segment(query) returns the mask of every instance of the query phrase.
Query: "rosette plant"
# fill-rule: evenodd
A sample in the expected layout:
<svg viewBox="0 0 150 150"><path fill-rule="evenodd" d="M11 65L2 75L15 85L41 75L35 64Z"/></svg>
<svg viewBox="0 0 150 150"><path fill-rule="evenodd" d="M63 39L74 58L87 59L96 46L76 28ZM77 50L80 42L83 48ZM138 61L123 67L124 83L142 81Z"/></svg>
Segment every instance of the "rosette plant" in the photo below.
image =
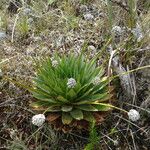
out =
<svg viewBox="0 0 150 150"><path fill-rule="evenodd" d="M89 60L82 54L78 56L71 54L69 55L60 57L56 56L53 60L49 58L40 61L37 66L37 73L35 78L34 78L32 94L36 101L32 103L32 107L41 112L45 113L49 122L54 125L55 128L63 129L67 127L71 127L71 128L75 126L80 128L84 127L85 129L90 122L96 122L97 124L103 121L105 114L110 110L109 101L112 96L110 94L109 85L108 87L109 82L108 78L104 74L104 67L96 65L96 58Z"/></svg>

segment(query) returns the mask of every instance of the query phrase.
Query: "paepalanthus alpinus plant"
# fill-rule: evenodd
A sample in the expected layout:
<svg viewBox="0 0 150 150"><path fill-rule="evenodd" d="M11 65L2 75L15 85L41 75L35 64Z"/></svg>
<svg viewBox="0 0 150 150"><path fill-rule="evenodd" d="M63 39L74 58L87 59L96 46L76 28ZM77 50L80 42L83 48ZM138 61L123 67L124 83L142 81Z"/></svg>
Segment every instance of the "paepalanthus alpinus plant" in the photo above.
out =
<svg viewBox="0 0 150 150"><path fill-rule="evenodd" d="M92 122L96 122L96 124L100 124L111 109L109 103L111 99L113 94L110 94L109 84L110 80L105 74L105 69L101 66L96 66L96 57L90 60L82 54L78 56L73 54L69 54L68 56L64 55L60 57L57 55L54 59L48 58L38 61L37 66L36 64L37 69L37 73L35 79L34 77L33 86L34 87L31 91L35 100L32 104L32 106L36 111L41 112L45 115L47 120L53 125L56 130L62 130L65 132L75 127L88 129L89 123Z"/></svg>

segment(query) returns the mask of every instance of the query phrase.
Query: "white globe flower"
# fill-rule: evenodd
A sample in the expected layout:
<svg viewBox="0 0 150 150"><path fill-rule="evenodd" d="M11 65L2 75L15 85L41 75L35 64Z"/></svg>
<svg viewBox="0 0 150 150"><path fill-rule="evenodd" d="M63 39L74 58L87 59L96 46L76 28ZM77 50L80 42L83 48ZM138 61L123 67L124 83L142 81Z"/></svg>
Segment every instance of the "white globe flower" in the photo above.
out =
<svg viewBox="0 0 150 150"><path fill-rule="evenodd" d="M118 140L114 140L113 142L115 146L118 146L119 145L119 141Z"/></svg>
<svg viewBox="0 0 150 150"><path fill-rule="evenodd" d="M112 29L112 33L113 33L118 36L120 36L122 34L122 30L120 26L114 26Z"/></svg>
<svg viewBox="0 0 150 150"><path fill-rule="evenodd" d="M92 45L89 45L88 48L88 50L95 52L96 52L96 48Z"/></svg>
<svg viewBox="0 0 150 150"><path fill-rule="evenodd" d="M136 28L133 28L131 32L132 32L134 36L137 40L139 43L144 37L142 31L141 26L137 24Z"/></svg>
<svg viewBox="0 0 150 150"><path fill-rule="evenodd" d="M52 66L55 67L57 67L58 63L58 61L57 60L53 60L52 62Z"/></svg>
<svg viewBox="0 0 150 150"><path fill-rule="evenodd" d="M33 18L29 18L27 21L27 22L30 26L34 21Z"/></svg>
<svg viewBox="0 0 150 150"><path fill-rule="evenodd" d="M39 115L34 115L32 118L32 124L33 124L39 127L42 126L42 125L45 121L46 118L45 117L43 114L37 114Z"/></svg>
<svg viewBox="0 0 150 150"><path fill-rule="evenodd" d="M32 12L33 11L29 8L24 8L23 10L23 14L26 15L30 15Z"/></svg>
<svg viewBox="0 0 150 150"><path fill-rule="evenodd" d="M99 77L95 77L92 81L92 82L94 85L98 85L100 82L100 78Z"/></svg>
<svg viewBox="0 0 150 150"><path fill-rule="evenodd" d="M140 115L139 112L134 109L132 109L128 112L128 116L130 120L135 122L136 121L140 119Z"/></svg>
<svg viewBox="0 0 150 150"><path fill-rule="evenodd" d="M95 19L94 18L94 16L92 14L88 13L84 15L84 19L88 21Z"/></svg>
<svg viewBox="0 0 150 150"><path fill-rule="evenodd" d="M75 79L74 78L70 78L70 80L69 78L67 84L68 88L74 88L76 84L77 84Z"/></svg>

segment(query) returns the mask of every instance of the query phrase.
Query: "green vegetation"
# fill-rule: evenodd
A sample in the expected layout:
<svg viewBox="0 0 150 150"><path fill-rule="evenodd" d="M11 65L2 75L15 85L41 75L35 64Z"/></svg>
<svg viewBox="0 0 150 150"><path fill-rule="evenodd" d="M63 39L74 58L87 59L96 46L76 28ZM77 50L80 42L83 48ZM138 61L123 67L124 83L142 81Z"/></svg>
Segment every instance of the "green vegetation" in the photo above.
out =
<svg viewBox="0 0 150 150"><path fill-rule="evenodd" d="M149 43L150 39L150 0L44 0L0 0L0 113L0 149L21 150L58 150L62 149L69 150L83 150L132 149L148 149L150 133L148 123L149 123L150 85L150 47Z"/></svg>
<svg viewBox="0 0 150 150"><path fill-rule="evenodd" d="M56 57L56 60L52 60L48 59L39 63L37 69L37 76L34 80L34 84L33 97L37 98L36 102L32 105L38 109L36 110L43 108L45 112L60 112L63 124L70 124L73 120L73 119L77 120L81 120L83 119L91 122L95 121L95 119L91 112L103 111L107 111L111 108L108 106L101 105L102 102L107 102L111 97L109 94L109 90L108 85L109 81L107 77L104 77L104 71L102 66L97 67L96 64L95 59L89 60L82 55L77 56L71 55L68 56L63 56L62 58ZM74 81L69 81L72 79Z"/></svg>

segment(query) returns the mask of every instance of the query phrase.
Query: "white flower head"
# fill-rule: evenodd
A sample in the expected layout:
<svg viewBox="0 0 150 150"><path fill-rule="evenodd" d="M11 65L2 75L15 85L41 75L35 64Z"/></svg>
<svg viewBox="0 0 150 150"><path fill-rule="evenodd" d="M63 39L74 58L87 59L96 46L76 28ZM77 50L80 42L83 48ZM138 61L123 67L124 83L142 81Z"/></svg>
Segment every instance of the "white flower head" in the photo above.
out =
<svg viewBox="0 0 150 150"><path fill-rule="evenodd" d="M45 121L46 118L45 117L43 114L37 114L39 115L34 115L32 118L32 124L33 124L39 127L42 126L42 125Z"/></svg>
<svg viewBox="0 0 150 150"><path fill-rule="evenodd" d="M120 26L114 26L112 29L112 34L113 32L116 36L120 36L122 33L123 32Z"/></svg>
<svg viewBox="0 0 150 150"><path fill-rule="evenodd" d="M94 16L92 14L88 13L84 15L84 19L88 21L95 19L94 18Z"/></svg>
<svg viewBox="0 0 150 150"><path fill-rule="evenodd" d="M33 18L30 17L27 21L27 22L30 26L34 21Z"/></svg>
<svg viewBox="0 0 150 150"><path fill-rule="evenodd" d="M139 112L134 109L132 109L128 112L128 116L130 120L135 122L136 121L140 119L140 115Z"/></svg>
<svg viewBox="0 0 150 150"><path fill-rule="evenodd" d="M119 145L119 141L118 140L114 140L113 142L115 146L118 146Z"/></svg>
<svg viewBox="0 0 150 150"><path fill-rule="evenodd" d="M29 8L24 8L23 10L23 14L26 15L30 15L32 12L33 11Z"/></svg>
<svg viewBox="0 0 150 150"><path fill-rule="evenodd" d="M95 77L92 81L92 82L94 85L98 85L100 82L100 78L99 77Z"/></svg>
<svg viewBox="0 0 150 150"><path fill-rule="evenodd" d="M90 51L96 52L96 48L92 45L89 45L88 48L89 52Z"/></svg>
<svg viewBox="0 0 150 150"><path fill-rule="evenodd" d="M75 79L73 78L69 78L67 84L68 88L74 88L76 85L77 84Z"/></svg>
<svg viewBox="0 0 150 150"><path fill-rule="evenodd" d="M143 35L141 27L138 23L135 29L134 27L131 32L132 32L134 36L137 40L139 42L143 39Z"/></svg>
<svg viewBox="0 0 150 150"><path fill-rule="evenodd" d="M57 67L58 63L58 61L56 60L52 60L52 65L53 67Z"/></svg>

